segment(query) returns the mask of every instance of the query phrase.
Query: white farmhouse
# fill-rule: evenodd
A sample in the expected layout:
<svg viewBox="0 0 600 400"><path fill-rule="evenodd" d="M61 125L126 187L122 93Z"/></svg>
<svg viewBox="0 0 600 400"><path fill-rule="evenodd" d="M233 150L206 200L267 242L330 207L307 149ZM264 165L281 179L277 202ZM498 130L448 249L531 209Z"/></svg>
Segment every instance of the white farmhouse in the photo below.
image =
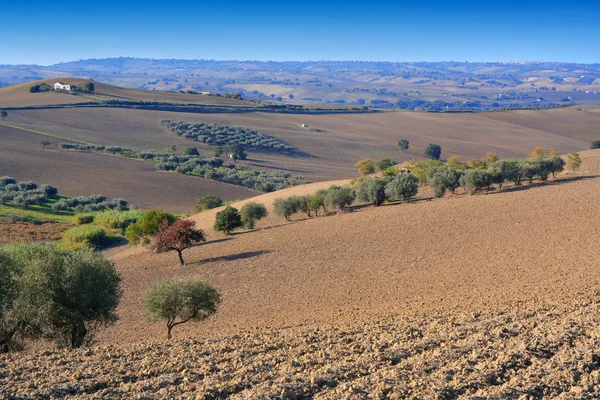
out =
<svg viewBox="0 0 600 400"><path fill-rule="evenodd" d="M61 83L60 82L56 82L54 85L54 90L58 90L71 91L70 85Z"/></svg>

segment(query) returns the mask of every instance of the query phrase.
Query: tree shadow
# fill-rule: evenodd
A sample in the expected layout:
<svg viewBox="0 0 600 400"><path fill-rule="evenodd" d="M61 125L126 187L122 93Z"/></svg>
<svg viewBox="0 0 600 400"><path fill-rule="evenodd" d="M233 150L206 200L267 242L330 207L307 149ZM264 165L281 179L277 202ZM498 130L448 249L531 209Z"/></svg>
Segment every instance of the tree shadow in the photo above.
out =
<svg viewBox="0 0 600 400"><path fill-rule="evenodd" d="M506 187L501 190L496 190L488 192L485 192L485 194L490 195L512 192L516 192L528 190L540 187L559 185L578 181L591 179L595 179L600 177L600 175L586 175L584 176L580 176L557 178L552 180L544 181L536 181L532 183L526 183L519 186L514 186Z"/></svg>
<svg viewBox="0 0 600 400"><path fill-rule="evenodd" d="M237 254L228 255L224 256L209 258L195 262L188 263L188 265L200 264L223 261L233 261L250 258L259 256L261 255L270 253L272 251L266 250L261 250L259 251L245 252Z"/></svg>

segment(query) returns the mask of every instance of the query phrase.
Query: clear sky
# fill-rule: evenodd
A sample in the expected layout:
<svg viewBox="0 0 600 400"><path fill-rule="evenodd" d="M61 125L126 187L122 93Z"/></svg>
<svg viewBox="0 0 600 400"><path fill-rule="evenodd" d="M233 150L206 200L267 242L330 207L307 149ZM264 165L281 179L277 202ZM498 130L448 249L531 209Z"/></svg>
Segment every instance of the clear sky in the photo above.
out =
<svg viewBox="0 0 600 400"><path fill-rule="evenodd" d="M446 1L429 0L391 1L252 1L143 1L60 1L3 1L0 24L0 64L50 64L81 59L125 56L129 57L238 60L291 60L462 61L567 61L589 63L600 63L600 0L563 2L531 0L471 1L464 0Z"/></svg>

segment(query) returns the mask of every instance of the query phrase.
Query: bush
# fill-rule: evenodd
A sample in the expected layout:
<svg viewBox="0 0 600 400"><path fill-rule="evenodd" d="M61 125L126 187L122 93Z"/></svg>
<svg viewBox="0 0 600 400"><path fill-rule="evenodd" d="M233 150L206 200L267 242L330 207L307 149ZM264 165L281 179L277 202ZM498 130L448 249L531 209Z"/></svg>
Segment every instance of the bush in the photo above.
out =
<svg viewBox="0 0 600 400"><path fill-rule="evenodd" d="M230 234L234 230L242 226L241 216L236 208L229 206L228 205L225 209L217 213L213 230L223 232L226 234Z"/></svg>
<svg viewBox="0 0 600 400"><path fill-rule="evenodd" d="M564 170L564 165L565 167L566 163L561 157L557 156L553 156L549 158L550 165L549 163L549 171L552 175L554 178L556 175L556 173L561 172Z"/></svg>
<svg viewBox="0 0 600 400"><path fill-rule="evenodd" d="M140 210L128 210L124 211L116 209L109 209L96 213L94 216L94 223L107 229L118 229L125 230L129 226L137 222L144 215L144 211Z"/></svg>
<svg viewBox="0 0 600 400"><path fill-rule="evenodd" d="M285 199L283 198L276 198L273 204L276 215L285 217L286 220L289 221L291 216L299 211L300 207L299 197L290 197Z"/></svg>
<svg viewBox="0 0 600 400"><path fill-rule="evenodd" d="M380 160L376 163L377 170L381 172L385 171L386 169L394 167L397 163L395 161L390 159L385 158Z"/></svg>
<svg viewBox="0 0 600 400"><path fill-rule="evenodd" d="M355 164L355 166L358 171L359 175L363 176L374 173L375 171L375 166L372 160L370 159L364 159L359 161Z"/></svg>
<svg viewBox="0 0 600 400"><path fill-rule="evenodd" d="M409 141L405 139L401 139L398 141L398 145L403 151L407 151L409 148Z"/></svg>
<svg viewBox="0 0 600 400"><path fill-rule="evenodd" d="M136 245L140 243L147 244L151 243L149 237L154 235L158 232L160 225L165 218L169 221L170 224L174 223L177 219L175 215L161 210L153 210L145 211L141 217L134 223L129 225L125 230L125 235L129 242Z"/></svg>
<svg viewBox="0 0 600 400"><path fill-rule="evenodd" d="M517 187L521 184L524 174L523 176L524 171L520 164L517 160L501 160L492 164L489 168L493 171L497 171L496 174L500 174L504 181L512 181ZM496 183L500 178L497 176L495 177ZM501 190L501 184L500 187Z"/></svg>
<svg viewBox="0 0 600 400"><path fill-rule="evenodd" d="M80 225L85 225L94 222L94 215L90 214L76 214L74 218L75 224Z"/></svg>
<svg viewBox="0 0 600 400"><path fill-rule="evenodd" d="M592 140L591 147L589 148L594 149L600 149L600 140L594 140L593 142Z"/></svg>
<svg viewBox="0 0 600 400"><path fill-rule="evenodd" d="M14 185L17 183L16 179L13 178L8 176L4 176L0 177L0 187L4 187L7 185Z"/></svg>
<svg viewBox="0 0 600 400"><path fill-rule="evenodd" d="M198 213L211 209L219 207L223 205L223 201L215 196L211 195L206 195L201 197L196 200L195 212Z"/></svg>
<svg viewBox="0 0 600 400"><path fill-rule="evenodd" d="M344 211L346 206L351 205L355 199L355 195L354 191L351 187L347 187L331 186L327 191L324 201L327 206Z"/></svg>
<svg viewBox="0 0 600 400"><path fill-rule="evenodd" d="M218 306L221 300L221 296L215 288L200 280L190 280L184 281L166 280L157 283L144 295L144 303L149 321L165 321L167 326L167 338L171 340L173 327L191 321L200 321L205 319L216 312Z"/></svg>
<svg viewBox="0 0 600 400"><path fill-rule="evenodd" d="M425 151L425 155L429 158L435 160L439 160L441 156L441 146L436 144L429 144Z"/></svg>
<svg viewBox="0 0 600 400"><path fill-rule="evenodd" d="M88 250L75 252L62 251L51 245L26 244L15 246L7 246L1 250L0 265L4 259L4 270L8 266L9 272L8 277L0 278L0 286L2 281L12 283L11 289L6 293L11 301L5 301L0 313L0 350L10 349L11 343L15 338L22 337L36 338L45 337L55 340L60 344L68 344L73 348L82 346L88 334L98 327L113 323L117 318L115 311L121 297L120 278L113 265L103 255Z"/></svg>
<svg viewBox="0 0 600 400"><path fill-rule="evenodd" d="M406 162L400 165L400 168L406 170L418 178L419 182L423 184L427 184L427 177L428 171L432 168L436 166L440 166L444 165L441 161L437 160L417 160L415 161Z"/></svg>
<svg viewBox="0 0 600 400"><path fill-rule="evenodd" d="M242 224L245 228L250 229L254 229L256 221L260 220L268 215L268 212L264 204L254 202L250 202L243 205L240 211L240 213L242 220Z"/></svg>
<svg viewBox="0 0 600 400"><path fill-rule="evenodd" d="M385 192L387 196L391 199L397 199L401 198L405 201L414 196L418 193L419 181L417 177L410 173L400 173L395 177L386 185Z"/></svg>
<svg viewBox="0 0 600 400"><path fill-rule="evenodd" d="M37 189L38 185L33 182L29 181L22 181L18 183L18 185L20 190L28 191L29 190L33 190Z"/></svg>
<svg viewBox="0 0 600 400"><path fill-rule="evenodd" d="M186 147L184 150L183 154L186 155L195 155L195 156L199 155L199 152L197 148L195 147Z"/></svg>
<svg viewBox="0 0 600 400"><path fill-rule="evenodd" d="M170 225L168 219L165 218L162 222L157 233L152 240L151 248L158 252L177 251L181 266L185 264L182 254L183 250L187 249L195 243L205 242L206 238L203 230L195 229L196 221L186 220L178 220Z"/></svg>
<svg viewBox="0 0 600 400"><path fill-rule="evenodd" d="M453 194L460 185L459 181L461 174L457 171L447 166L436 166L429 169L427 176L428 184L434 191L435 197L443 197L447 189L450 190Z"/></svg>
<svg viewBox="0 0 600 400"><path fill-rule="evenodd" d="M84 226L74 227L69 229L63 233L61 247L68 250L77 250L86 248L101 249L109 245L119 239L112 236L107 235L106 231L98 226L90 225L82 225Z"/></svg>
<svg viewBox="0 0 600 400"><path fill-rule="evenodd" d="M359 185L356 195L358 200L368 202L373 204L376 206L380 206L384 201L386 196L385 191L386 182L384 180L373 178L367 178L362 181Z"/></svg>
<svg viewBox="0 0 600 400"><path fill-rule="evenodd" d="M56 197L58 193L58 189L52 186L47 184L44 184L40 186L40 190L49 198L54 198Z"/></svg>
<svg viewBox="0 0 600 400"><path fill-rule="evenodd" d="M471 193L474 194L478 191L485 187L489 187L492 183L492 177L490 173L485 170L477 170L471 169L465 171L464 175L460 178L460 182L461 186L471 190Z"/></svg>
<svg viewBox="0 0 600 400"><path fill-rule="evenodd" d="M569 168L573 171L576 171L581 165L582 161L579 154L575 151L572 151L567 157L567 164Z"/></svg>

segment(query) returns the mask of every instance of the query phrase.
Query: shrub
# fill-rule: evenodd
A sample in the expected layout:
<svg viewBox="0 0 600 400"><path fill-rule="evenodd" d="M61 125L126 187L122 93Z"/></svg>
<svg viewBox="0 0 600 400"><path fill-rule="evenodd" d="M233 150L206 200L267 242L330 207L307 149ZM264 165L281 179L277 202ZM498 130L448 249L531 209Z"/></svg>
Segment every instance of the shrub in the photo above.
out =
<svg viewBox="0 0 600 400"><path fill-rule="evenodd" d="M241 216L236 208L229 206L228 205L225 209L217 213L213 230L223 232L226 234L230 234L234 230L242 226Z"/></svg>
<svg viewBox="0 0 600 400"><path fill-rule="evenodd" d="M158 209L154 210L145 211L141 217L134 223L129 225L125 230L125 235L129 242L136 245L140 243L147 244L151 243L149 237L153 236L157 233L161 223L166 218L170 224L174 223L177 219L175 215Z"/></svg>
<svg viewBox="0 0 600 400"><path fill-rule="evenodd" d="M75 215L74 220L77 225L85 225L94 222L94 215L90 214L79 214Z"/></svg>
<svg viewBox="0 0 600 400"><path fill-rule="evenodd" d="M536 159L543 158L545 155L545 149L539 146L538 146L534 148L529 157L531 159Z"/></svg>
<svg viewBox="0 0 600 400"><path fill-rule="evenodd" d="M52 186L47 184L43 184L40 188L42 192L46 193L45 194L48 198L52 198L56 197L58 193L58 189Z"/></svg>
<svg viewBox="0 0 600 400"><path fill-rule="evenodd" d="M327 191L322 189L318 190L315 194L311 196L309 201L308 204L308 208L315 213L315 216L318 216L318 213L321 208L323 208L324 212L328 212L327 211L325 204L325 197L327 193Z"/></svg>
<svg viewBox="0 0 600 400"><path fill-rule="evenodd" d="M39 244L25 244L16 246L8 246L2 249L5 256L0 258L0 263L7 260L10 272L8 281L13 284L7 296L12 300L5 303L0 314L0 348L8 349L15 337L39 338L43 336L74 348L80 347L94 330L101 326L112 324L117 320L116 309L121 296L120 278L114 266L101 254L88 250L73 252L62 251L51 245Z"/></svg>
<svg viewBox="0 0 600 400"><path fill-rule="evenodd" d="M489 152L485 154L485 155L482 159L483 162L487 165L493 164L495 162L499 160L498 154L493 152Z"/></svg>
<svg viewBox="0 0 600 400"><path fill-rule="evenodd" d="M107 229L118 229L125 230L128 226L137 222L144 215L144 211L140 210L128 210L109 209L98 212L94 216L94 223Z"/></svg>
<svg viewBox="0 0 600 400"><path fill-rule="evenodd" d="M211 209L219 207L223 205L223 201L215 196L211 195L204 195L196 200L195 212L198 213Z"/></svg>
<svg viewBox="0 0 600 400"><path fill-rule="evenodd" d="M300 207L300 204L297 197L290 197L285 199L281 198L275 199L274 204L274 208L276 215L285 217L286 221L291 221L290 216L298 212Z"/></svg>
<svg viewBox="0 0 600 400"><path fill-rule="evenodd" d="M29 181L22 181L18 183L18 185L20 190L25 190L25 191L29 190L33 190L37 189L38 185L33 182Z"/></svg>
<svg viewBox="0 0 600 400"><path fill-rule="evenodd" d="M365 159L358 161L355 165L355 166L361 176L363 176L374 173L375 171L375 166L372 160L370 159Z"/></svg>
<svg viewBox="0 0 600 400"><path fill-rule="evenodd" d="M428 171L432 168L436 166L440 166L444 165L441 161L437 160L416 160L414 161L406 162L400 165L400 168L407 170L412 174L417 177L420 183L425 184L427 183L427 177Z"/></svg>
<svg viewBox="0 0 600 400"><path fill-rule="evenodd" d="M377 170L381 172L385 171L386 169L394 167L397 163L395 161L390 159L385 158L380 160L376 163Z"/></svg>
<svg viewBox="0 0 600 400"><path fill-rule="evenodd" d="M355 195L354 190L350 187L345 187L333 186L328 189L324 200L326 205L330 207L344 211L346 206L351 205L355 199Z"/></svg>
<svg viewBox="0 0 600 400"><path fill-rule="evenodd" d="M186 220L178 220L171 224L166 217L162 222L157 233L154 237L151 244L151 248L158 252L177 251L181 266L185 264L182 254L183 250L187 249L196 243L205 242L206 238L203 230L199 229L195 229L196 221Z"/></svg>
<svg viewBox="0 0 600 400"><path fill-rule="evenodd" d="M380 206L384 201L386 196L385 191L386 182L384 180L372 178L368 178L363 180L360 184L356 194L357 200L368 202L373 204L376 206Z"/></svg>
<svg viewBox="0 0 600 400"><path fill-rule="evenodd" d="M488 171L484 170L469 169L461 176L460 181L461 186L471 190L471 193L474 194L478 191L485 187L489 187L492 183L492 176Z"/></svg>
<svg viewBox="0 0 600 400"><path fill-rule="evenodd" d="M107 235L106 231L98 226L90 225L82 225L84 226L74 227L69 229L63 233L61 246L66 249L71 250L77 250L86 248L101 249L109 245L118 239L112 236Z"/></svg>
<svg viewBox="0 0 600 400"><path fill-rule="evenodd" d="M582 161L579 155L576 151L572 151L567 157L567 164L569 168L573 171L576 171L581 165Z"/></svg>
<svg viewBox="0 0 600 400"><path fill-rule="evenodd" d="M552 175L553 177L557 176L555 174L559 172L562 172L566 163L561 157L557 156L553 156L549 158L550 163L549 167L549 171Z"/></svg>
<svg viewBox="0 0 600 400"><path fill-rule="evenodd" d="M243 205L240 211L240 213L242 220L242 224L245 228L250 229L254 229L256 221L260 220L268 215L268 212L264 204L254 202L250 202Z"/></svg>
<svg viewBox="0 0 600 400"><path fill-rule="evenodd" d="M166 280L157 283L144 295L144 303L149 321L165 321L167 326L167 338L172 339L172 327L192 321L200 321L205 319L216 312L218 306L221 300L221 296L215 288L200 280L190 280L184 281Z"/></svg>
<svg viewBox="0 0 600 400"><path fill-rule="evenodd" d="M436 144L429 144L425 151L425 155L429 158L435 160L439 160L441 156L441 146Z"/></svg>
<svg viewBox="0 0 600 400"><path fill-rule="evenodd" d="M197 148L195 147L186 147L183 152L184 155L199 155L199 152Z"/></svg>
<svg viewBox="0 0 600 400"><path fill-rule="evenodd" d="M429 169L427 176L428 184L434 191L435 197L443 197L446 191L449 190L453 193L460 185L459 181L460 177L460 173L457 171L447 166L436 166Z"/></svg>
<svg viewBox="0 0 600 400"><path fill-rule="evenodd" d="M512 181L517 187L521 184L524 174L523 176L524 171L519 162L515 160L501 160L492 164L490 169L493 171L498 171L497 173L503 177L503 181ZM497 176L496 179L500 179ZM501 184L500 187L501 190Z"/></svg>
<svg viewBox="0 0 600 400"><path fill-rule="evenodd" d="M0 177L0 187L4 187L7 185L14 185L17 183L16 179L13 178L8 176L4 176Z"/></svg>
<svg viewBox="0 0 600 400"><path fill-rule="evenodd" d="M385 192L387 196L391 199L396 199L401 198L405 201L414 196L418 193L419 181L417 177L410 173L400 173L395 177L386 185Z"/></svg>
<svg viewBox="0 0 600 400"><path fill-rule="evenodd" d="M593 142L592 140L591 147L589 148L594 149L600 149L600 140L594 140Z"/></svg>

